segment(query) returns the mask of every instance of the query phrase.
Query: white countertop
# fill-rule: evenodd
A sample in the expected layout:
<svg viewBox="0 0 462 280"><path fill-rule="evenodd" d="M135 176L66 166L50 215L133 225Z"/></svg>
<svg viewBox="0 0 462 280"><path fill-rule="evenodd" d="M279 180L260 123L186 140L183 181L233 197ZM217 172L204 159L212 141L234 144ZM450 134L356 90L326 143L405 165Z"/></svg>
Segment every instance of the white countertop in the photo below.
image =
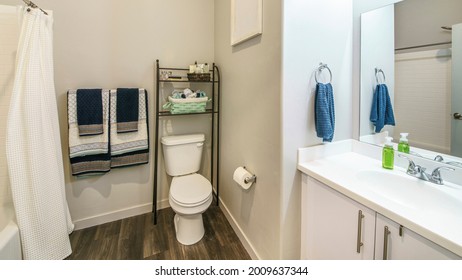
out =
<svg viewBox="0 0 462 280"><path fill-rule="evenodd" d="M438 185L420 180L406 174L404 169L396 166L394 170L386 170L381 167L381 161L365 155L365 151L358 152L358 144L354 143L354 139L340 144L335 144L331 146L323 145L299 150L299 170L338 191L369 208L383 215L462 257L462 187L448 182L443 185ZM377 189L374 184L384 184L375 180L367 180L360 176L364 172L370 172L373 176L397 179L392 182L395 186L390 192ZM413 187L402 186L403 193L400 187L395 187L403 182Z"/></svg>

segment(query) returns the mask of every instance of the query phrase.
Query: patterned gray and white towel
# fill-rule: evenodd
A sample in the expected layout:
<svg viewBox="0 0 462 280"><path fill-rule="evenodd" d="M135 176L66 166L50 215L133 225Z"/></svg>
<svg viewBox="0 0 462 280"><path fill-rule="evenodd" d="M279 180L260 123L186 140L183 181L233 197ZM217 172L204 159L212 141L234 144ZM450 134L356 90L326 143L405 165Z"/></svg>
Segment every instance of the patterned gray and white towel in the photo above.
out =
<svg viewBox="0 0 462 280"><path fill-rule="evenodd" d="M110 93L110 153L112 157L143 150L147 150L149 147L147 120L146 93L145 89L139 88L139 104L138 109L139 111L138 116L139 118L137 131L122 133L118 133L117 124L117 90L111 90Z"/></svg>
<svg viewBox="0 0 462 280"><path fill-rule="evenodd" d="M79 128L77 120L77 90L68 90L68 116L69 138L69 154L70 158L101 154L106 154L109 150L109 90L103 88L102 92L103 118L103 134L92 135L81 137L79 132Z"/></svg>

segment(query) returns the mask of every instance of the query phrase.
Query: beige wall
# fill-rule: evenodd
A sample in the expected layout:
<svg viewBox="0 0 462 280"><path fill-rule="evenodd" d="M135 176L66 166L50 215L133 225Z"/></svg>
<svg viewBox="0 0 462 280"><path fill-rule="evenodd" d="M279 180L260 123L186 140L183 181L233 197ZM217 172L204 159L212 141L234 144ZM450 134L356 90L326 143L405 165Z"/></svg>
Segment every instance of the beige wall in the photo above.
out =
<svg viewBox="0 0 462 280"><path fill-rule="evenodd" d="M68 200L73 220L78 222L76 226L87 226L94 223L150 211L152 200L152 184L153 180L152 165L153 152L150 165L114 170L105 175L86 179L76 179L71 176L68 155L66 104L66 91L71 88L96 87L110 88L123 87L145 87L150 95L150 123L154 121L154 61L158 58L164 66L184 67L195 61L212 62L214 57L213 0L171 0L167 1L157 0L97 0L62 1L42 0L38 3L42 8L54 11L54 42L55 80L59 111ZM161 129L169 133L185 133L201 131L207 128L196 124L196 120L186 119L184 124L177 120L166 122L170 128ZM162 205L168 205L168 186L164 176L158 198ZM0 0L0 4L9 5L19 5L23 3L16 0Z"/></svg>
<svg viewBox="0 0 462 280"><path fill-rule="evenodd" d="M410 47L428 44L432 44L446 42L451 42L451 33L441 29L441 26L451 26L458 23L462 23L462 1L458 0L406 0L395 5L395 21L396 25L395 36L396 40L395 45L396 48ZM440 47L437 46L432 49L436 49Z"/></svg>
<svg viewBox="0 0 462 280"><path fill-rule="evenodd" d="M230 0L215 1L215 61L224 66L222 70L223 89L222 110L221 176L220 191L221 200L259 257L263 259L278 259L280 255L280 199L282 154L281 153L281 56L282 0L263 1L263 35L244 42L234 47L230 47ZM257 182L250 190L245 191L235 184L232 178L234 170L239 166L244 166L257 175Z"/></svg>

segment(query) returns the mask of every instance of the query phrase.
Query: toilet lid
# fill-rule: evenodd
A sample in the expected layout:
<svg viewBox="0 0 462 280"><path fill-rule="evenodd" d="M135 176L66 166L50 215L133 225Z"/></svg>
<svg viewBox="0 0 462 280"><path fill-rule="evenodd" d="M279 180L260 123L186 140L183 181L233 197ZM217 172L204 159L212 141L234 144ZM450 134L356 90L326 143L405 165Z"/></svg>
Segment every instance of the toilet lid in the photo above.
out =
<svg viewBox="0 0 462 280"><path fill-rule="evenodd" d="M170 196L178 202L184 204L196 204L208 199L212 191L212 187L210 183L206 178L199 174L193 174L184 176L177 177L173 177L172 182L170 188Z"/></svg>

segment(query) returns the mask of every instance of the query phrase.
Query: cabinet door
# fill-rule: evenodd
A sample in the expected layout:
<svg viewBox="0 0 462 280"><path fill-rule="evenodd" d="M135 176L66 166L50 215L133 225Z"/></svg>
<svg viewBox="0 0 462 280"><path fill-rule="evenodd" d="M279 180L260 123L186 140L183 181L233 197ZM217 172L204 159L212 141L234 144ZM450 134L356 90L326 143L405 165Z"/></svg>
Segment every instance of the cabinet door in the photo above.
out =
<svg viewBox="0 0 462 280"><path fill-rule="evenodd" d="M436 260L460 259L462 258L442 247L410 230L401 226L395 222L380 214L377 214L376 240L375 259L406 260Z"/></svg>
<svg viewBox="0 0 462 280"><path fill-rule="evenodd" d="M342 194L312 178L306 175L302 175L302 224L301 259L320 259L324 260L335 259L346 259L350 260L373 259L374 253L375 219L375 212L368 208L348 198Z"/></svg>

